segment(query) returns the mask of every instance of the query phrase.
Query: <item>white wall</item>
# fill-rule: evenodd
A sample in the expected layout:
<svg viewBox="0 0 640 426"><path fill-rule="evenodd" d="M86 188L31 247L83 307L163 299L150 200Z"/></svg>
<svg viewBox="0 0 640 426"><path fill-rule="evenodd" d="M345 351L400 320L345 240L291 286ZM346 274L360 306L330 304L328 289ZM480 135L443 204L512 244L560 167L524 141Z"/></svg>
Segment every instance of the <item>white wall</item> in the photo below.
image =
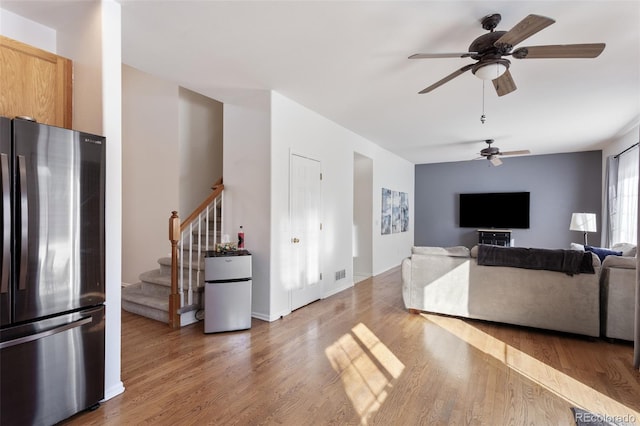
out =
<svg viewBox="0 0 640 426"><path fill-rule="evenodd" d="M122 238L122 125L121 121L122 111L121 86L121 8L119 3L111 0L104 0L101 4L102 16L101 22L102 60L102 113L103 133L107 140L106 162L107 166L106 179L106 203L107 209L105 221L106 234L106 320L105 341L106 345L105 374L105 401L123 392L124 386L120 378L121 366L121 260Z"/></svg>
<svg viewBox="0 0 640 426"><path fill-rule="evenodd" d="M170 244L168 238L168 220L172 211L179 207L179 150L178 139L179 101L178 86L122 64L122 79L123 173L123 216L122 281L129 284L138 283L140 273L158 268L157 259L170 254ZM179 213L185 217L189 213Z"/></svg>
<svg viewBox="0 0 640 426"><path fill-rule="evenodd" d="M399 265L403 259L411 254L411 247L414 243L414 237L415 221L421 219L415 217L414 203L415 193L414 187L415 179L414 173L415 165L403 159L378 148L374 155L373 213L374 217L373 226L373 274L377 275ZM382 188L409 193L409 228L407 232L381 235L381 219ZM365 153L360 149L359 152Z"/></svg>
<svg viewBox="0 0 640 426"><path fill-rule="evenodd" d="M272 296L271 316L290 313L289 292L287 285L290 240L289 221L289 158L291 151L320 161L322 165L322 220L323 224L321 258L323 297L327 297L353 285L353 269L352 244L354 151L373 159L373 273L377 274L400 264L402 259L410 254L410 249L413 243L413 223L414 165L333 122L277 93L272 92L271 174L272 248L271 292ZM380 236L380 208L382 187L410 193L410 227L409 232ZM335 282L335 271L346 269L346 278Z"/></svg>
<svg viewBox="0 0 640 426"><path fill-rule="evenodd" d="M26 13L19 16L0 9L0 32L4 35L69 58L74 62L74 128L106 136L107 140L106 207L106 317L105 400L125 391L120 377L121 363L120 291L121 253L121 127L120 123L121 111L120 93L121 75L120 67L121 59L120 45L121 11L119 3L112 0L103 0L99 2L60 2L50 9L46 23L30 19L29 10L39 16L37 3L24 5Z"/></svg>
<svg viewBox="0 0 640 426"><path fill-rule="evenodd" d="M605 172L606 160L608 156L615 155L623 151L640 140L640 125L636 123L624 132L611 139L603 149L602 155L603 159L603 177Z"/></svg>
<svg viewBox="0 0 640 426"><path fill-rule="evenodd" d="M123 76L123 180L126 184L123 190L123 208L126 213L123 220L122 281L127 284L137 283L141 273L158 268L158 258L171 255L167 224L172 211L177 210L181 219L185 219L211 192L211 186L222 174L222 104L214 100L180 87L176 83L164 80L122 64Z"/></svg>
<svg viewBox="0 0 640 426"><path fill-rule="evenodd" d="M241 224L245 232L246 247L252 254L253 291L252 296L252 316L268 321L274 314L271 298L270 260L271 256L270 199L271 184L270 171L270 95L269 91L249 90L238 90L236 95L230 95L224 99L224 147L223 151L224 173L224 183L223 232L228 234L234 241Z"/></svg>
<svg viewBox="0 0 640 426"><path fill-rule="evenodd" d="M179 134L180 156L180 193L179 214L184 218L197 208L201 203L211 192L212 184L223 176L223 105L219 102L184 88L179 87Z"/></svg>
<svg viewBox="0 0 640 426"><path fill-rule="evenodd" d="M32 20L26 18L4 9L0 9L0 34L7 37L52 53L57 53L57 35L55 30Z"/></svg>
<svg viewBox="0 0 640 426"><path fill-rule="evenodd" d="M79 3L75 13L76 19L71 26L66 19L58 31L57 45L59 55L69 58L73 61L73 128L91 133L103 134L103 104L104 88L101 83L103 76L103 56L110 52L103 52L103 12L99 3L91 2ZM120 40L120 32L111 36L117 36ZM111 33L111 29L104 29ZM119 68L116 75L120 75Z"/></svg>

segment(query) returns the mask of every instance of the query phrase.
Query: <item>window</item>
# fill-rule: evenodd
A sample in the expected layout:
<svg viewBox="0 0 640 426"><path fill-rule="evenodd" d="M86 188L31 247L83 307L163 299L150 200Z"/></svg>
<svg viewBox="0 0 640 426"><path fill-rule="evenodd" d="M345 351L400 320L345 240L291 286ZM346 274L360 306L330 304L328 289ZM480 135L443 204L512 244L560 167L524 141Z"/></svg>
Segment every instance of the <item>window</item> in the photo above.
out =
<svg viewBox="0 0 640 426"><path fill-rule="evenodd" d="M637 244L638 200L639 158L637 143L634 147L615 157L609 159L608 166L608 200L609 222L609 246L618 243L628 243Z"/></svg>

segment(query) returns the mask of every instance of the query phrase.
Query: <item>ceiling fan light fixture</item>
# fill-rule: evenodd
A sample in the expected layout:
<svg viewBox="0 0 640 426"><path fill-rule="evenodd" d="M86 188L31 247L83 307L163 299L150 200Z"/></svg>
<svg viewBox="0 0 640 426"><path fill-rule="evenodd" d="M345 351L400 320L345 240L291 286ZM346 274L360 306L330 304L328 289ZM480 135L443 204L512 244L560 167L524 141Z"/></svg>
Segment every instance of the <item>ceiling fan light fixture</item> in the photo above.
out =
<svg viewBox="0 0 640 426"><path fill-rule="evenodd" d="M483 80L493 80L499 77L505 73L508 69L506 65L500 62L493 62L479 67L473 70L474 75L479 78Z"/></svg>

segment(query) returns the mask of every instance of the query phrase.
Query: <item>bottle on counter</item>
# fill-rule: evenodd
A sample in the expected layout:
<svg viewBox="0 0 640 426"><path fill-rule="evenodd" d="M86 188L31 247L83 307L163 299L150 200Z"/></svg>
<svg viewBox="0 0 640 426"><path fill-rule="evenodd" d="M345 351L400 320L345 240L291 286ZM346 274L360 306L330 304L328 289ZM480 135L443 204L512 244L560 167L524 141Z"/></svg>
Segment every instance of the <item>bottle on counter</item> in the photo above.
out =
<svg viewBox="0 0 640 426"><path fill-rule="evenodd" d="M238 243L237 248L240 249L244 249L244 242L245 238L244 233L243 226L240 226L240 228L238 234Z"/></svg>

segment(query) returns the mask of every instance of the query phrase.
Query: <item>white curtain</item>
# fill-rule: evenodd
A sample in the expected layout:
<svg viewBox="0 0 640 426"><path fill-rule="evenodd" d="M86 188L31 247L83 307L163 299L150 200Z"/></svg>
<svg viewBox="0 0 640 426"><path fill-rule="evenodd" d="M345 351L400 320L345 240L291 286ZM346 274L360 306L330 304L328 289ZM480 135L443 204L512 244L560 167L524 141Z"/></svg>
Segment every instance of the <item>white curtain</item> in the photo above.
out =
<svg viewBox="0 0 640 426"><path fill-rule="evenodd" d="M616 243L628 243L637 244L638 202L638 190L639 160L638 145L615 158L609 158L607 165L607 206L608 214L605 241L609 247Z"/></svg>
<svg viewBox="0 0 640 426"><path fill-rule="evenodd" d="M637 244L638 238L638 228L640 220L638 216L638 207L640 203L638 197L640 183L639 174L640 152L637 144L617 157L609 157L607 161L606 186L607 190L606 205L607 216L603 226L605 233L603 240L609 248L614 243L623 242ZM634 346L633 364L635 369L640 369L640 255L636 260L637 265L636 272Z"/></svg>
<svg viewBox="0 0 640 426"><path fill-rule="evenodd" d="M633 341L633 365L636 369L640 369L640 274L637 273L640 271L640 256L636 256L636 310L635 335ZM636 152L636 157L638 158L638 162L640 162L640 158ZM640 178L636 186L640 187ZM638 222L636 224L640 222L640 218L638 218ZM638 201L638 205L640 206L640 201Z"/></svg>
<svg viewBox="0 0 640 426"><path fill-rule="evenodd" d="M635 307L634 348L634 366L636 369L640 369L640 256L636 256L636 282ZM640 179L638 179L637 185L640 189ZM637 225L640 224L640 216L637 221ZM636 158L637 156L640 163L640 157L638 157L638 153L636 153ZM640 200L637 204L640 205Z"/></svg>

